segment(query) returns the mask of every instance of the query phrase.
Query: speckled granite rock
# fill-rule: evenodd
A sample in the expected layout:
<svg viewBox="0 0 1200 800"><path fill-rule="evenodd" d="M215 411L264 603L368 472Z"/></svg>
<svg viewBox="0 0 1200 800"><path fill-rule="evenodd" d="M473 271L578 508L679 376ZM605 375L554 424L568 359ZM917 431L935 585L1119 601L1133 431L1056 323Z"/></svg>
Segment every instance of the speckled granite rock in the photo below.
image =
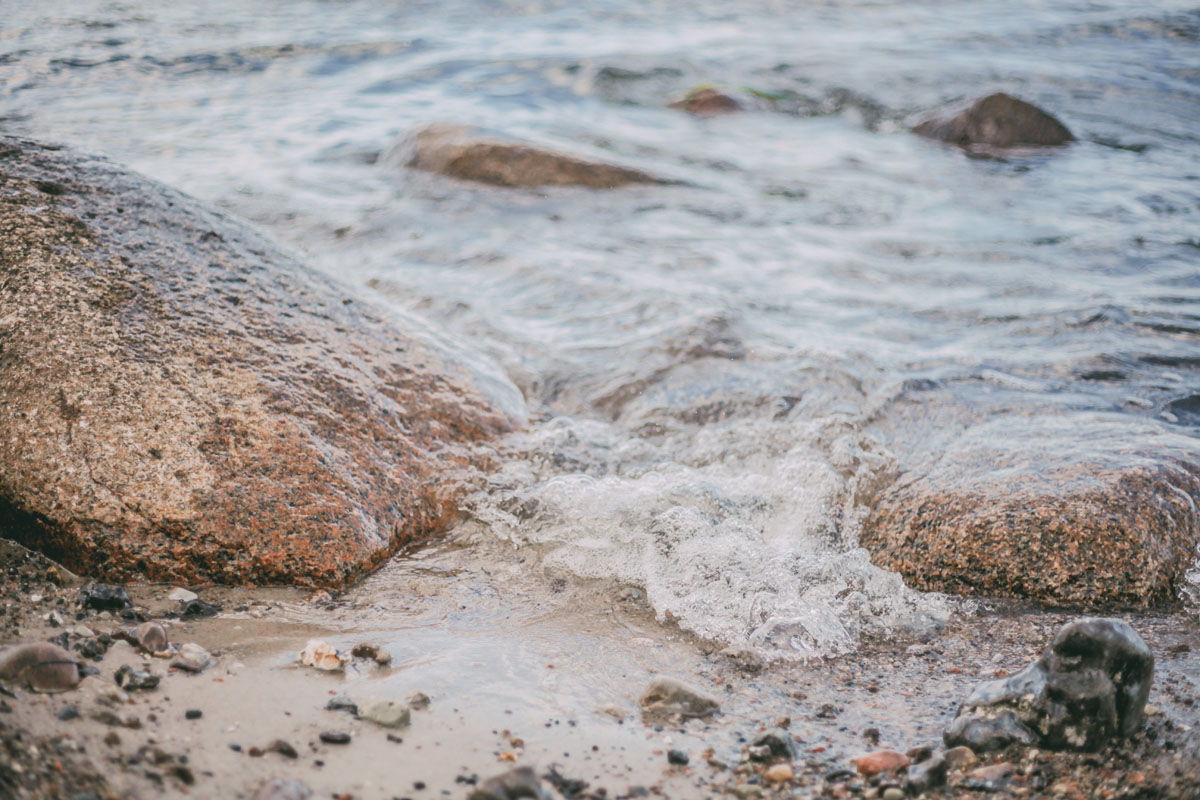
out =
<svg viewBox="0 0 1200 800"><path fill-rule="evenodd" d="M1200 536L1200 518L1196 506L1200 493L1200 448L1194 439L1171 432L1165 426L1128 416L1079 414L1059 417L1004 416L970 426L962 434L947 440L929 463L916 464L873 500L859 540L877 565L900 572L913 588L965 594L1031 598L1064 607L1081 609L1107 607L1149 608L1176 605L1183 576L1194 563Z"/></svg>
<svg viewBox="0 0 1200 800"><path fill-rule="evenodd" d="M1040 147L1064 145L1076 140L1070 131L1057 119L1031 104L1003 93L995 93L973 101L967 108L957 108L937 114L915 126L913 130L920 135L948 142L965 148L1004 149L1020 147Z"/></svg>
<svg viewBox="0 0 1200 800"><path fill-rule="evenodd" d="M139 573L153 580L339 585L368 569L406 542L423 539L443 526L452 512L446 504L450 472L471 463L470 444L509 429L520 414L519 394L501 379L482 383L427 332L379 312L307 268L262 234L215 210L106 161L23 140L0 139L0 532L88 574L116 581Z"/></svg>
<svg viewBox="0 0 1200 800"><path fill-rule="evenodd" d="M552 185L607 189L633 184L664 183L658 179L640 171L554 152L522 142L507 140L485 132L462 126L450 125L430 125L404 137L384 154L383 163L404 166L459 179L507 187L528 187Z"/></svg>
<svg viewBox="0 0 1200 800"><path fill-rule="evenodd" d="M1140 727L1154 672L1154 657L1141 637L1123 620L1107 618L1079 619L1063 627L1038 660L1013 676L981 684L974 689L943 736L948 746L967 746L978 752L1000 750L1012 744L1037 744L1054 749L1095 750L1114 737L1129 737Z"/></svg>

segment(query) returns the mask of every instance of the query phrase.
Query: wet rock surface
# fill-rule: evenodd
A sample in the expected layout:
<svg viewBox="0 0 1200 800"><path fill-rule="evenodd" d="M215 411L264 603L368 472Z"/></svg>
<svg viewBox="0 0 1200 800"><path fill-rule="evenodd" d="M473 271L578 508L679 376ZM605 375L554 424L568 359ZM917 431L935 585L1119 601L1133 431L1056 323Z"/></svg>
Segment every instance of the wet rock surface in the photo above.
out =
<svg viewBox="0 0 1200 800"><path fill-rule="evenodd" d="M664 182L641 171L555 152L466 127L451 125L430 125L411 134L398 142L382 157L385 163L417 169L463 180L507 187L576 186L594 189L610 189L632 184L654 184Z"/></svg>
<svg viewBox="0 0 1200 800"><path fill-rule="evenodd" d="M1154 424L1098 415L1090 419L994 419L974 425L942 445L929 461L907 471L876 500L859 539L876 564L901 573L913 588L963 594L1028 598L1070 608L1089 609L1108 607L1147 608L1176 606L1186 573L1193 567L1200 529L1193 498L1200 496L1200 454L1193 440ZM1079 436L1089 442L1088 458L1077 456Z"/></svg>
<svg viewBox="0 0 1200 800"><path fill-rule="evenodd" d="M692 115L706 117L734 113L743 110L743 104L732 96L726 93L711 87L698 87L688 91L680 100L669 103L667 107L687 112Z"/></svg>
<svg viewBox="0 0 1200 800"><path fill-rule="evenodd" d="M668 716L675 715L687 718L711 716L719 711L719 702L700 690L674 678L666 676L658 676L652 680L639 702L648 716Z"/></svg>
<svg viewBox="0 0 1200 800"><path fill-rule="evenodd" d="M8 536L38 548L76 570L115 580L138 574L163 580L341 585L404 544L441 530L450 514L440 477L473 461L465 446L509 429L514 421L487 397L464 366L447 355L415 323L408 329L306 268L264 236L221 213L101 159L17 138L0 138L0 252L4 253L0 300L0 384L6 387L0 418L0 525ZM499 380L491 385L511 408L520 407L516 392Z"/></svg>
<svg viewBox="0 0 1200 800"><path fill-rule="evenodd" d="M1004 93L995 93L975 100L965 109L938 114L918 124L913 130L920 135L940 140L966 148L1003 149L1022 147L1043 147L1064 145L1076 140L1070 131L1054 117L1034 105Z"/></svg>
<svg viewBox="0 0 1200 800"><path fill-rule="evenodd" d="M965 745L978 752L1000 750L1012 744L1036 744L1056 749L1096 750L1112 738L1126 738L1140 727L1154 672L1154 657L1141 637L1126 623L1118 619L1090 618L1069 623L1058 633L1039 659L1015 675L980 685L969 696L943 737L949 746Z"/></svg>

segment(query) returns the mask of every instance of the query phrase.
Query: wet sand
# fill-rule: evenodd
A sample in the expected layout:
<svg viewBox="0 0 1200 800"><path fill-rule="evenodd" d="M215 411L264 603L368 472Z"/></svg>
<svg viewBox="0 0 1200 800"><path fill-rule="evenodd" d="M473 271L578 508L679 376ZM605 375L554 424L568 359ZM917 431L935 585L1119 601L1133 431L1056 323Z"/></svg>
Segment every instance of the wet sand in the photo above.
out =
<svg viewBox="0 0 1200 800"><path fill-rule="evenodd" d="M200 674L190 674L115 641L76 691L41 696L14 685L1 715L0 786L16 797L250 797L269 777L299 777L321 798L466 797L474 784L522 764L588 784L563 783L566 797L715 796L877 797L887 786L855 778L849 759L880 748L903 750L936 742L960 701L979 680L1026 666L1069 615L983 602L925 639L869 641L855 654L824 662L760 664L656 621L636 589L548 577L532 558L497 544L447 545L400 557L338 598L285 589L191 588L224 610L213 618L164 620L173 644L197 643L213 653L217 662ZM1013 754L1019 775L996 790L955 774L945 796L1195 797L1200 788L1195 699L1200 689L1200 629L1181 615L1127 617L1156 653L1157 669L1146 728L1127 744L1096 755ZM128 621L78 608L78 580L56 567L61 587L46 578L50 563L6 543L0 590L5 610L0 626L0 645L67 635L70 647L78 643L77 625L108 632ZM680 677L721 700L721 714L709 720L644 720L636 702L652 676ZM765 766L744 761L745 746L768 727L786 725L799 750L792 781L774 784L761 776ZM405 699L415 691L429 695L429 708L412 710L410 726L391 729L325 707L332 697ZM297 652L313 637L345 650L361 642L374 642L392 654L390 666L359 658L332 674L297 664ZM109 705L115 671L125 663L163 675L159 687ZM157 619L178 608L167 585L131 585L132 613ZM349 744L324 743L324 731L346 731ZM296 758L266 749L277 739L292 745ZM671 749L688 754L687 766L668 763ZM93 718L107 709L123 722L114 726ZM66 705L81 712L78 719L59 719ZM45 618L54 610L65 619L59 628Z"/></svg>

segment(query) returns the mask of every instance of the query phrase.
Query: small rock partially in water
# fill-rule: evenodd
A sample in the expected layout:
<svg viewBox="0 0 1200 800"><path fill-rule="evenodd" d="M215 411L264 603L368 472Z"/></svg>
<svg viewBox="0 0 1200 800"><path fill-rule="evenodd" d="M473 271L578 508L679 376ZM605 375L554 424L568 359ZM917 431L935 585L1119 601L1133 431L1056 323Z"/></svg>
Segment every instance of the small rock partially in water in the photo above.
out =
<svg viewBox="0 0 1200 800"><path fill-rule="evenodd" d="M380 665L390 664L392 659L391 654L385 649L376 645L368 643L362 643L354 647L351 651L351 655L355 658L361 658L373 660Z"/></svg>
<svg viewBox="0 0 1200 800"><path fill-rule="evenodd" d="M974 101L968 108L951 115L941 114L921 122L913 130L920 135L940 140L966 148L998 148L1061 146L1074 141L1075 137L1060 121L1033 105L1004 93L994 93Z"/></svg>
<svg viewBox="0 0 1200 800"><path fill-rule="evenodd" d="M375 699L359 705L358 718L373 722L384 727L401 727L410 724L410 710L407 705L393 700L385 699Z"/></svg>
<svg viewBox="0 0 1200 800"><path fill-rule="evenodd" d="M324 641L314 639L308 641L304 649L300 652L298 657L300 662L305 665L328 671L342 670L349 661L349 657Z"/></svg>
<svg viewBox="0 0 1200 800"><path fill-rule="evenodd" d="M681 110L696 116L714 116L733 113L742 110L742 105L733 97L709 86L700 86L690 89L681 99L668 104L668 108Z"/></svg>
<svg viewBox="0 0 1200 800"><path fill-rule="evenodd" d="M81 676L76 658L69 652L61 647L47 642L19 644L0 649L0 679L19 682L35 692L56 693L74 689L80 682Z"/></svg>
<svg viewBox="0 0 1200 800"><path fill-rule="evenodd" d="M172 665L189 672L198 673L206 669L214 663L213 655L202 647L194 643L189 643L182 646Z"/></svg>
<svg viewBox="0 0 1200 800"><path fill-rule="evenodd" d="M718 701L699 690L679 680L665 676L657 676L651 682L639 702L648 715L679 715L685 717L705 717L716 713L720 710Z"/></svg>
<svg viewBox="0 0 1200 800"><path fill-rule="evenodd" d="M86 585L80 591L80 602L83 607L100 611L118 611L129 608L132 604L124 588L120 586L93 582Z"/></svg>
<svg viewBox="0 0 1200 800"><path fill-rule="evenodd" d="M490 778L468 795L468 800L516 800L524 798L535 800L552 800L552 797L532 767L522 766Z"/></svg>
<svg viewBox="0 0 1200 800"><path fill-rule="evenodd" d="M865 755L850 760L856 766L858 773L868 777L882 773L890 773L895 774L907 769L910 763L909 759L905 754L891 750L881 750Z"/></svg>
<svg viewBox="0 0 1200 800"><path fill-rule="evenodd" d="M312 796L311 790L302 782L296 779L275 778L264 783L253 796L253 800L309 800Z"/></svg>
<svg viewBox="0 0 1200 800"><path fill-rule="evenodd" d="M944 734L946 745L965 745L978 752L996 751L1015 743L1029 745L1036 743L1054 749L1096 750L1109 739L1128 737L1140 726L1152 679L1155 659L1140 636L1124 621L1111 618L1084 618L1065 625L1037 661L1013 676L981 684L973 690Z"/></svg>
<svg viewBox="0 0 1200 800"><path fill-rule="evenodd" d="M384 154L382 161L459 179L506 187L530 187L551 185L609 189L629 184L663 183L657 179L640 171L544 149L527 143L510 140L466 127L453 125L432 125L421 129L399 142Z"/></svg>
<svg viewBox="0 0 1200 800"><path fill-rule="evenodd" d="M137 690L141 691L155 689L159 685L160 677L148 671L135 669L127 665L123 665L115 672L115 683L121 688L127 691Z"/></svg>

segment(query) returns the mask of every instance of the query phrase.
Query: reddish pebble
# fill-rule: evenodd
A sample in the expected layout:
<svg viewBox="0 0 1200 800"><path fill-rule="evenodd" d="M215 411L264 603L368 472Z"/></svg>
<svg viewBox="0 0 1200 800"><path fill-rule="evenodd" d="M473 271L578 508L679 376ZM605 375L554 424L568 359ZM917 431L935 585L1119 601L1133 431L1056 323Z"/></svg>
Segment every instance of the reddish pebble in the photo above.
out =
<svg viewBox="0 0 1200 800"><path fill-rule="evenodd" d="M891 750L881 750L850 760L856 766L859 773L865 776L870 776L885 772L894 773L909 767L910 759L902 753Z"/></svg>

